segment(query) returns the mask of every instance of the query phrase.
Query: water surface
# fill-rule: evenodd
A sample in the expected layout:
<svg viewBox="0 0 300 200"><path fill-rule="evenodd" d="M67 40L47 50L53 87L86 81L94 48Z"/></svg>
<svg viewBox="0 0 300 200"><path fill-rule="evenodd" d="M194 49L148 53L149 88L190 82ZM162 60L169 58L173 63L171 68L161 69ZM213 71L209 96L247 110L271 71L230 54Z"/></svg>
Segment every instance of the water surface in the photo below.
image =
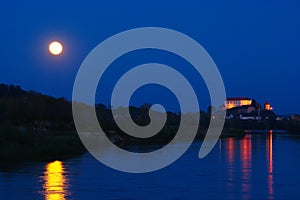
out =
<svg viewBox="0 0 300 200"><path fill-rule="evenodd" d="M105 199L152 199L157 198L172 199L176 198L221 199L299 199L300 195L300 137L292 134L276 133L247 134L244 139L228 138L221 139L211 153L202 160L197 157L201 143L197 142L177 161L168 167L156 172L144 174L131 174L119 172L104 166L87 153L80 157L63 161L27 163L19 166L13 166L1 163L0 172L0 199L45 199L49 200L62 199L94 199L98 198ZM113 156L113 152L108 151L107 154L112 154L107 156ZM176 151L176 144L173 149Z"/></svg>

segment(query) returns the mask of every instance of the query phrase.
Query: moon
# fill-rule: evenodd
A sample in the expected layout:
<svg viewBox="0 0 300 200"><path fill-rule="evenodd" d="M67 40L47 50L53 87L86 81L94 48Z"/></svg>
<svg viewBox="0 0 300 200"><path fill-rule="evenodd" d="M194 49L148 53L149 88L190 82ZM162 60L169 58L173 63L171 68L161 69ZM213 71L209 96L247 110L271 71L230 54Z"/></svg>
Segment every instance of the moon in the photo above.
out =
<svg viewBox="0 0 300 200"><path fill-rule="evenodd" d="M61 54L63 50L63 46L60 42L56 41L54 41L50 43L48 48L50 53L51 53L51 54L56 56Z"/></svg>

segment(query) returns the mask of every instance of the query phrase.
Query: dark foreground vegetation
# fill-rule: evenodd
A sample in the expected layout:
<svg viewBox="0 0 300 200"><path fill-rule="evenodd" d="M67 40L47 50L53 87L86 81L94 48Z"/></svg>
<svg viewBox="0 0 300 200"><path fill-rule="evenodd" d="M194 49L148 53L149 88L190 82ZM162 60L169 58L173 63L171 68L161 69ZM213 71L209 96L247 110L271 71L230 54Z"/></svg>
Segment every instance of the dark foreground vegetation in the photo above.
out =
<svg viewBox="0 0 300 200"><path fill-rule="evenodd" d="M79 155L86 151L78 136L73 122L71 102L63 98L55 98L32 91L25 91L18 86L10 85L0 84L0 161L24 161L49 160L67 158ZM176 135L181 118L179 113L167 112L167 120L165 125L161 131L153 137L142 139L131 136L121 131L114 121L111 109L107 106L99 104L95 106L100 125L110 140L117 145L123 148L140 145L164 145L170 142ZM300 118L296 115L289 119L276 120L276 115L272 112L267 115L268 117L258 121L248 120L242 120L235 118L227 120L221 137L244 137L244 130L255 129L263 130L272 129L279 129L300 133ZM132 106L129 108L132 119L139 125L146 125L150 122L149 113L150 105L146 104L140 107L136 107ZM210 112L212 108L208 108L207 112L203 111L200 112L200 126L196 138L200 139L204 138L211 116Z"/></svg>
<svg viewBox="0 0 300 200"><path fill-rule="evenodd" d="M82 145L80 140L75 132L67 131L39 131L27 130L23 128L16 127L9 125L2 125L0 131L0 161L25 161L48 160L68 158L82 154L85 150Z"/></svg>

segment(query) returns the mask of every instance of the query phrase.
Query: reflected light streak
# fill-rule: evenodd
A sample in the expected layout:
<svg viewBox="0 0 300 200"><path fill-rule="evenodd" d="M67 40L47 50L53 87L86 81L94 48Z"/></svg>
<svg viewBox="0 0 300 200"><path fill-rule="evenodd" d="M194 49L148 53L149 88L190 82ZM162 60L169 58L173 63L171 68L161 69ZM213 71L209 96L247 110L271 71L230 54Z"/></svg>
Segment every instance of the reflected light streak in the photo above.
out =
<svg viewBox="0 0 300 200"><path fill-rule="evenodd" d="M44 176L45 185L44 183L45 195L45 199L48 200L62 200L66 199L67 192L66 191L67 187L67 183L66 179L64 175L64 169L63 165L61 161L55 161L46 165L46 170Z"/></svg>
<svg viewBox="0 0 300 200"><path fill-rule="evenodd" d="M242 165L243 169L251 168L252 151L251 135L247 135L243 140L241 143L241 157Z"/></svg>
<svg viewBox="0 0 300 200"><path fill-rule="evenodd" d="M228 158L228 163L232 164L232 163L234 159L234 143L233 138L229 138L228 141L228 155L229 153Z"/></svg>
<svg viewBox="0 0 300 200"><path fill-rule="evenodd" d="M244 139L241 141L240 146L240 153L242 165L241 167L242 183L243 199L248 199L250 198L249 194L251 189L250 178L251 180L251 175L252 169L251 171L252 165L252 136L250 135L246 135Z"/></svg>
<svg viewBox="0 0 300 200"><path fill-rule="evenodd" d="M270 130L269 141L269 172L272 173L273 173L273 147L272 142L273 144L272 139L273 135L272 134L272 130Z"/></svg>
<svg viewBox="0 0 300 200"><path fill-rule="evenodd" d="M272 142L273 138L272 130L270 130L269 137L267 145L268 149L267 148L268 154L268 161L269 161L268 165L269 169L268 172L269 170L268 179L268 191L269 195L273 196L274 191L273 190L273 140Z"/></svg>
<svg viewBox="0 0 300 200"><path fill-rule="evenodd" d="M227 184L229 192L230 191L232 191L234 186L233 184L234 180L234 167L233 163L234 159L234 139L232 138L228 138L228 139L224 141L226 142L225 144L227 155L226 154L228 166L228 184Z"/></svg>

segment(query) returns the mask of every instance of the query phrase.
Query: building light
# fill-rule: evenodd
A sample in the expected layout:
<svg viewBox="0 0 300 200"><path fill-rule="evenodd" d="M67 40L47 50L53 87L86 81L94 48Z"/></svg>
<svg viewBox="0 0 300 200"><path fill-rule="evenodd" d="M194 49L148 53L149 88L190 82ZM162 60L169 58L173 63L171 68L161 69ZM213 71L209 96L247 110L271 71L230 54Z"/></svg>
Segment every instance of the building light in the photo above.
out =
<svg viewBox="0 0 300 200"><path fill-rule="evenodd" d="M234 98L227 98L226 102L225 100L225 105L226 109L230 109L236 107L251 105L252 104L252 100L248 98L242 97L236 97Z"/></svg>
<svg viewBox="0 0 300 200"><path fill-rule="evenodd" d="M268 101L266 101L265 106L265 110L273 110L273 109Z"/></svg>

